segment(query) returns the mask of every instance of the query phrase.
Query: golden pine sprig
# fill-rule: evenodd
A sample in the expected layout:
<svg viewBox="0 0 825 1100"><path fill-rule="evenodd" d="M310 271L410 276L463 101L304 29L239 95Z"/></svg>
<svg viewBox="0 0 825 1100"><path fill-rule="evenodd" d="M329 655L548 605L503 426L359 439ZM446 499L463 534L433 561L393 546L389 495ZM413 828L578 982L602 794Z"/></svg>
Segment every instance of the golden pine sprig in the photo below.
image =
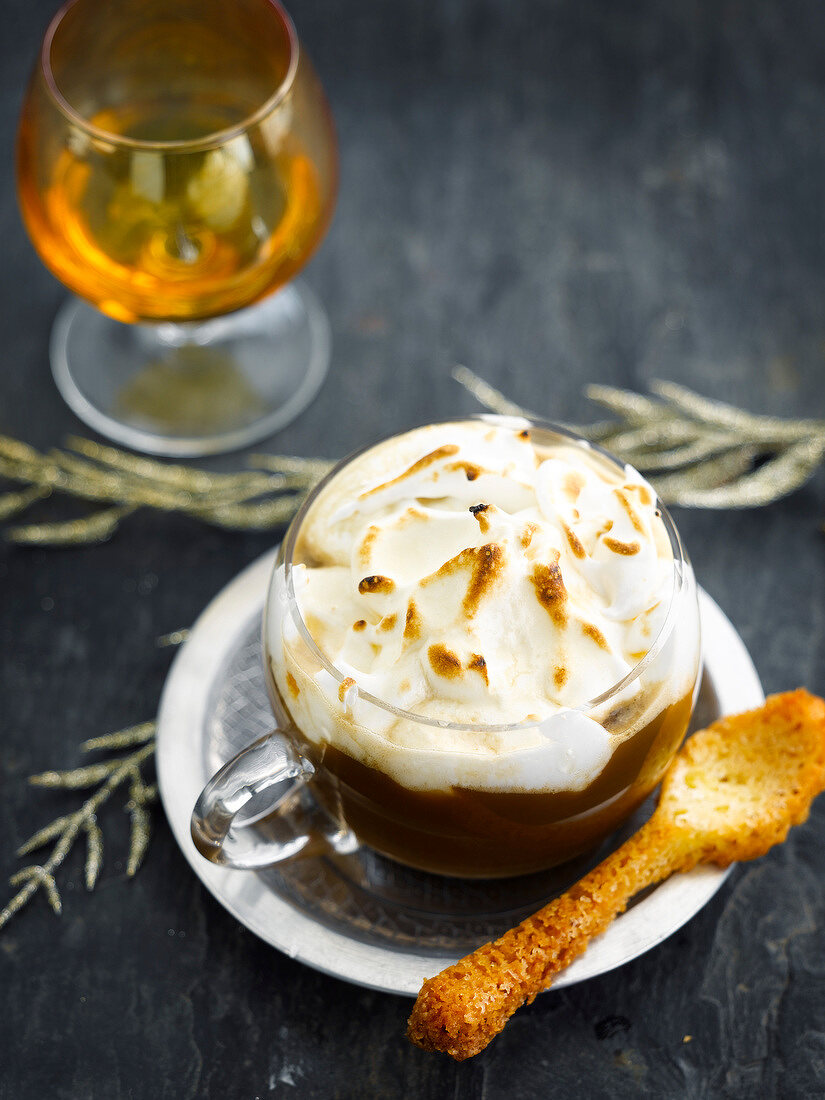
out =
<svg viewBox="0 0 825 1100"><path fill-rule="evenodd" d="M309 490L332 465L324 460L272 455L251 455L249 470L232 473L211 473L194 467L157 461L78 437L69 437L66 449L53 449L43 454L17 440L0 435L0 478L27 484L25 488L0 494L0 521L17 516L45 497L60 495L104 506L75 519L8 526L6 536L13 542L30 545L75 545L100 543L111 537L128 515L141 508L181 513L219 527L244 530L270 529L288 522Z"/></svg>
<svg viewBox="0 0 825 1100"><path fill-rule="evenodd" d="M665 503L699 508L732 509L759 507L785 497L806 483L825 458L825 420L791 419L752 414L725 403L710 400L682 386L666 382L652 382L653 397L597 384L586 388L587 396L613 413L614 419L588 425L569 425L579 433L600 444L647 475ZM530 415L465 367L459 366L452 375L488 409L508 415Z"/></svg>
<svg viewBox="0 0 825 1100"><path fill-rule="evenodd" d="M129 797L124 808L131 818L130 843L126 875L133 877L139 868L151 836L151 821L147 808L157 797L157 787L146 783L142 770L155 751L155 722L147 722L82 743L82 751L124 749L128 751L103 762L63 771L50 771L30 777L31 785L68 790L97 788L76 811L57 818L37 832L18 848L17 855L23 856L55 842L47 859L41 864L33 864L23 868L10 878L10 885L21 887L0 912L0 929L25 906L39 890L43 890L52 909L58 915L62 910L62 902L56 879L56 873L80 836L85 834L86 846L84 877L87 890L94 890L103 863L104 839L97 817L98 810L119 788L128 785Z"/></svg>
<svg viewBox="0 0 825 1100"><path fill-rule="evenodd" d="M252 454L248 459L249 469L231 473L216 473L142 457L78 437L69 437L66 449L54 449L44 454L17 440L0 436L0 476L25 487L0 494L0 522L9 520L48 497L58 494L101 506L76 519L13 525L6 529L7 539L26 545L77 545L104 542L118 530L123 520L139 508L181 513L212 525L235 530L266 530L287 524L310 489L330 470L330 461L281 455ZM584 436L601 444L648 475L666 503L703 508L754 508L777 500L803 485L825 458L825 421L758 416L704 397L673 383L653 382L653 397L605 386L589 386L586 395L609 410L614 418L586 425L571 425ZM456 367L453 376L486 407L498 413L531 415L465 367Z"/></svg>

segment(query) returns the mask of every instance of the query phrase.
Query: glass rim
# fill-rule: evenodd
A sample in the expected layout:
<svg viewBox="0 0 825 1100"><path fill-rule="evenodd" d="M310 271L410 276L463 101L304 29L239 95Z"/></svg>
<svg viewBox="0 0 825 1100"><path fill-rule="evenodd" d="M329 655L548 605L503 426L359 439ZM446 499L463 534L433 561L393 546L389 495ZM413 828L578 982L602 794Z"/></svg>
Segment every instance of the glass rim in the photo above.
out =
<svg viewBox="0 0 825 1100"><path fill-rule="evenodd" d="M481 413L426 422L381 438L358 448L340 460L309 493L291 523L282 544L281 556L276 564L264 613L264 652L268 649L265 629L269 619L275 577L280 566L284 565L288 611L303 640L324 669L341 685L347 677L317 645L301 615L294 589L292 557L303 520L319 495L339 472L357 458L388 440L408 434L424 427L475 421L513 429L534 428L555 434L600 455L623 472L630 472L649 485L631 464L623 462L603 447L563 424L538 417ZM639 677L658 656L671 636L677 617L679 598L685 590L689 576L689 560L684 550L678 530L668 510L654 489L650 486L673 553L673 576L666 615L656 636L645 654L621 679L599 694L583 703L554 712L577 711L585 714L606 703ZM520 722L496 723L464 723L435 718L406 710L373 695L357 685L359 698L401 719L428 726L460 731L497 733L536 728L553 714L535 720L527 719Z"/></svg>
<svg viewBox="0 0 825 1100"><path fill-rule="evenodd" d="M289 50L289 62L283 78L272 94L256 110L239 122L194 139L150 140L126 137L98 126L88 120L73 106L60 89L51 64L51 53L55 37L68 12L86 0L67 0L52 18L46 30L39 54L39 66L47 91L60 112L75 126L93 138L119 148L141 151L192 152L224 145L261 122L278 107L288 94L294 83L300 55L300 44L292 18L279 0L261 0L262 4L272 9L279 19L285 31Z"/></svg>

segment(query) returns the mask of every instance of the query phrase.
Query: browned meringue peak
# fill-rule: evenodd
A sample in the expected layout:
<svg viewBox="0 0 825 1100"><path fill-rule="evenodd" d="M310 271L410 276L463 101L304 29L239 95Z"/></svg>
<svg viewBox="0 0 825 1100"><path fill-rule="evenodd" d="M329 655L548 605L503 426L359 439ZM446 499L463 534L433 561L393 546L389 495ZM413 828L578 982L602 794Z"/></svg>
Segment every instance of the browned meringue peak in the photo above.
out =
<svg viewBox="0 0 825 1100"><path fill-rule="evenodd" d="M450 722L503 723L577 706L620 682L655 636L663 617L673 579L673 556L650 490L632 471L620 470L584 446L562 443L543 446L513 430L469 421L423 428L382 444L358 458L330 483L304 522L308 567L295 573L298 604L318 646L340 670L373 696Z"/></svg>

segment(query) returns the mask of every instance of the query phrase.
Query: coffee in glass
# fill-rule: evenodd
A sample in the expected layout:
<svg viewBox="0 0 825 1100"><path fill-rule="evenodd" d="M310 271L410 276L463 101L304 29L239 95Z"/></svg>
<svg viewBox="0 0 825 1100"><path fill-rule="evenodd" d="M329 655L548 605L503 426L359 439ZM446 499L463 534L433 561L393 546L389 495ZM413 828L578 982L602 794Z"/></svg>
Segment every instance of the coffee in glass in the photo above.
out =
<svg viewBox="0 0 825 1100"><path fill-rule="evenodd" d="M340 848L362 843L415 868L451 875L491 877L526 873L563 862L593 847L632 813L657 784L687 730L699 670L699 625L694 576L672 521L641 476L563 428L534 421L487 416L421 427L368 448L339 465L312 493L287 533L271 584L263 631L267 680L291 772L307 781L315 809L300 823L292 809L292 841L261 838L239 857L230 825L241 787L249 793L284 777L266 748L247 750L213 780L196 808L192 832L203 854L222 862L258 867L305 848L311 833Z"/></svg>

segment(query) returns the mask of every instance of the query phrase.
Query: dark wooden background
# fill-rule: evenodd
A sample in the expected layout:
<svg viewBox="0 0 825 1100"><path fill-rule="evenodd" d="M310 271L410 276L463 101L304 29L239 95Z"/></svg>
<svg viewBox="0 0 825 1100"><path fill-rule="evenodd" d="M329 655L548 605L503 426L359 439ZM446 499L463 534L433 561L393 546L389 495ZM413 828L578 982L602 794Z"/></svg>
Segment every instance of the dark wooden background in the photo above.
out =
<svg viewBox="0 0 825 1100"><path fill-rule="evenodd" d="M760 411L823 416L825 381L825 10L817 0L441 0L437 3L293 0L295 20L328 88L341 137L342 187L334 226L306 275L327 304L335 338L330 379L310 409L269 445L287 452L335 457L380 434L435 416L475 410L474 402L449 377L452 364L465 362L517 401L558 419L596 416L581 393L590 380L644 389L652 378L672 379ZM0 1098L295 1098L798 1097L825 1095L825 801L787 844L757 864L738 869L712 902L667 943L613 974L539 999L478 1060L461 1066L414 1050L402 1038L409 1001L356 988L306 969L259 942L225 913L191 874L157 810L155 835L144 868L133 882L124 876L125 819L115 806L103 816L110 853L96 894L85 895L79 861L69 861L64 915L57 920L40 897L0 935ZM79 741L153 715L169 661L155 636L189 624L212 595L277 537L216 532L179 517L138 514L107 546L85 549L0 549L0 792L0 877L15 872L15 846L76 799L26 787L28 773L79 762ZM789 500L753 513L676 513L700 579L739 627L768 691L804 684L825 691L825 478L821 475ZM41 267L21 228L14 195L11 146L24 82L53 5L50 0L4 0L1 77L0 430L46 449L80 426L53 389L47 362L48 327L65 292Z"/></svg>

